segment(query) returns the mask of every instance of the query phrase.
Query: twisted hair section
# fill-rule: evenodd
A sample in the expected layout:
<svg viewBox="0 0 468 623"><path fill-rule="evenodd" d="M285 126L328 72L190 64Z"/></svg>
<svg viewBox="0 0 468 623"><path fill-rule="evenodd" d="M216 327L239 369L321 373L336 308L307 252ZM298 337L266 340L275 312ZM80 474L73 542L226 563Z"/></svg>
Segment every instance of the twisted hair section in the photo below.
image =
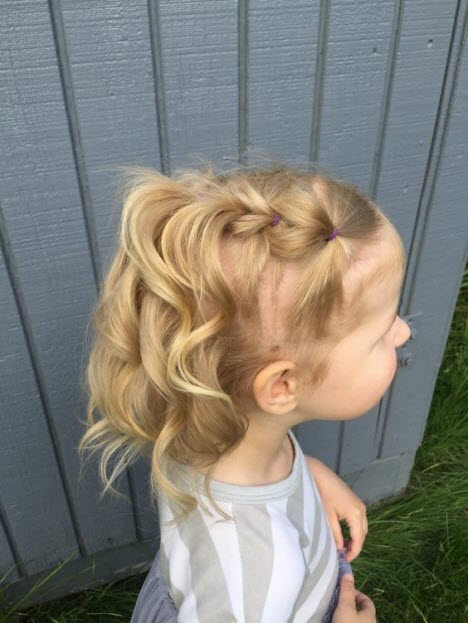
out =
<svg viewBox="0 0 468 623"><path fill-rule="evenodd" d="M107 272L92 316L95 334L85 374L88 393L87 426L78 450L101 451L100 474L106 492L121 472L141 453L151 461L151 490L154 500L164 493L183 509L175 521L181 520L195 508L198 499L175 484L174 474L182 465L206 469L205 493L221 515L229 517L213 500L209 485L217 460L241 443L249 424L249 412L258 408L252 390L254 377L265 365L283 357L295 357L304 383L318 385L329 371L328 355L334 344L359 322L361 298L368 282L404 270L404 249L397 232L378 207L353 185L284 165L260 169L239 168L218 175L211 166L197 170L180 170L171 178L149 168L127 167L118 244ZM364 280L358 268L364 261L361 251L367 244L377 248L383 231L392 239L391 252L379 259ZM107 469L110 459L122 455L108 479ZM326 240L336 226L340 234L330 242ZM275 227L270 227L275 213L282 218Z"/></svg>

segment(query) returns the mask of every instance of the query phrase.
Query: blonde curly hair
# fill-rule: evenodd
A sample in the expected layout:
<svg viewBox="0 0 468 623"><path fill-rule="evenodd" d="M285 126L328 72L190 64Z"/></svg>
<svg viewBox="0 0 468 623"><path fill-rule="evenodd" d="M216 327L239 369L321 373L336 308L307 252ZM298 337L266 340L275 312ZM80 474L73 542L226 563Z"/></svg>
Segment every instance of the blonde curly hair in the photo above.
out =
<svg viewBox="0 0 468 623"><path fill-rule="evenodd" d="M353 185L318 172L278 163L261 168L242 166L217 174L211 165L196 169L182 169L170 177L146 167L125 167L126 182L122 186L123 205L117 245L92 315L95 336L84 378L88 394L87 427L78 449L102 450L99 470L105 493L119 475L139 454L151 458L151 494L154 502L162 491L183 508L175 522L187 516L198 503L196 498L176 486L170 472L179 465L189 465L196 469L206 469L205 492L222 515L227 516L214 502L209 485L217 460L241 442L249 424L249 412L258 408L251 387L260 369L285 356L298 362L299 383L317 387L329 373L329 350L362 321L363 292L373 282L404 274L407 258L397 230L369 197ZM372 248L376 259L370 271L362 272L363 250ZM108 460L122 452L121 458L108 479ZM336 226L340 234L330 242L326 239ZM276 226L270 227L275 214L282 218ZM380 245L383 237L391 244ZM345 279L352 287L344 289Z"/></svg>

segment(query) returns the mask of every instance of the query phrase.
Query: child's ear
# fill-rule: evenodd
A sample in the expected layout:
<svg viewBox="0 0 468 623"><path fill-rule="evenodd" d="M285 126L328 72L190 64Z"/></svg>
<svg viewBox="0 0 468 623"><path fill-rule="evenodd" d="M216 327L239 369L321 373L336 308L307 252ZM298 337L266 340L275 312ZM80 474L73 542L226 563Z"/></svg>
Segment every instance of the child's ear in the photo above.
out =
<svg viewBox="0 0 468 623"><path fill-rule="evenodd" d="M279 411L289 411L297 406L297 387L296 364L288 360L282 360L266 365L257 375L253 384L253 390L255 398L261 409L272 414Z"/></svg>

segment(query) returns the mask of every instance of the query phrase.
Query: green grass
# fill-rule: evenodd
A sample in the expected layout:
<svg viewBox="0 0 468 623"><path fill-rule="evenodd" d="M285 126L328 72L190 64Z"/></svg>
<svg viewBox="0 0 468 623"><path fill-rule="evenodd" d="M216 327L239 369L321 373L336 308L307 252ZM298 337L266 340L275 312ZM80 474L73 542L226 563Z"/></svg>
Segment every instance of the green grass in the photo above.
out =
<svg viewBox="0 0 468 623"><path fill-rule="evenodd" d="M379 623L463 623L468 621L468 315L468 272L466 270L436 386L423 442L417 453L409 484L403 496L368 508L369 531L361 555L352 563L357 588L368 595L375 603ZM80 594L28 609L24 616L10 617L8 621L27 621L31 623L61 623L129 621L137 595L145 576L140 575L85 591ZM344 537L349 538L347 528L343 523Z"/></svg>

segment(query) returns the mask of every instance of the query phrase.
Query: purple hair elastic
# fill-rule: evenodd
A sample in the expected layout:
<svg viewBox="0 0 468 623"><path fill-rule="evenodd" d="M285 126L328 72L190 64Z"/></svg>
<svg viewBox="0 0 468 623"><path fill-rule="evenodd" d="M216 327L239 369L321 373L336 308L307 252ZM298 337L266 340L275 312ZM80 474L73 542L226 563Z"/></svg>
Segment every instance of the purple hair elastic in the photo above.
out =
<svg viewBox="0 0 468 623"><path fill-rule="evenodd" d="M279 222L281 219L280 215L276 214L273 219L273 220L271 224L272 226L276 226Z"/></svg>
<svg viewBox="0 0 468 623"><path fill-rule="evenodd" d="M333 240L339 233L339 230L335 227L332 234L328 237L327 238L326 240L329 241Z"/></svg>

